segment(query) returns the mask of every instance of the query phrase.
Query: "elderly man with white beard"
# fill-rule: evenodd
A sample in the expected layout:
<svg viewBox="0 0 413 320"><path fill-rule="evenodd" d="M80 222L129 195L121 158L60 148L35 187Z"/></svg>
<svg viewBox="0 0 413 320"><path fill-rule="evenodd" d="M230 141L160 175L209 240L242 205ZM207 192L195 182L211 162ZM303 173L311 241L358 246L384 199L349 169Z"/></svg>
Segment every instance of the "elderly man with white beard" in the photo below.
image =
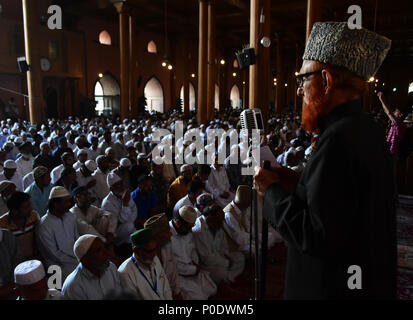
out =
<svg viewBox="0 0 413 320"><path fill-rule="evenodd" d="M151 230L153 234L155 240L158 244L158 256L164 269L166 275L168 279L172 292L174 300L181 300L187 297L185 290L178 281L178 275L177 266L172 250L171 242L171 238L172 234L169 225L168 219L165 213L161 213L151 217L145 222L144 227Z"/></svg>
<svg viewBox="0 0 413 320"><path fill-rule="evenodd" d="M107 180L107 184L110 189L109 193L102 202L102 210L110 212L117 217L117 225L114 242L116 255L123 259L130 256L132 252L132 249L130 245L130 235L136 230L135 225L135 221L137 217L137 208L134 201L131 198L131 193L129 189L125 189L123 182L119 176L112 172L108 174Z"/></svg>
<svg viewBox="0 0 413 320"><path fill-rule="evenodd" d="M133 250L133 254L122 263L118 270L123 287L133 292L138 299L149 300L172 300L172 294L168 279L159 259L156 255L158 249L157 244L150 229L143 228L133 233L130 237Z"/></svg>
<svg viewBox="0 0 413 320"><path fill-rule="evenodd" d="M178 277L178 281L183 288L185 288L187 299L194 300L206 300L211 296L215 295L217 291L217 286L211 278L209 272L201 269L199 256L196 249L196 245L192 233L192 229L197 218L197 214L194 208L190 206L184 206L178 210L178 214L169 223L172 234L171 243L174 256L177 263Z"/></svg>
<svg viewBox="0 0 413 320"><path fill-rule="evenodd" d="M109 293L122 291L119 275L116 267L113 263L109 261L109 255L102 240L95 235L85 234L76 241L73 248L74 253L79 262L78 266L66 279L63 285L62 290L63 299L68 300L102 300Z"/></svg>

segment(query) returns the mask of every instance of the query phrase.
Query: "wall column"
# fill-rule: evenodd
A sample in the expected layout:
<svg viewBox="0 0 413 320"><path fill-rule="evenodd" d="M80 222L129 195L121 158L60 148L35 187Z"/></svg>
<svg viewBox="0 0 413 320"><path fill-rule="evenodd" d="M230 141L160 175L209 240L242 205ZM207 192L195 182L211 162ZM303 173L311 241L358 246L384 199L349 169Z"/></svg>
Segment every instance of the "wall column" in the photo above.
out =
<svg viewBox="0 0 413 320"><path fill-rule="evenodd" d="M198 124L206 123L207 118L207 48L208 42L207 44L208 36L207 38L208 8L208 4L206 0L199 0L199 42L198 65L198 111L197 109L198 117Z"/></svg>
<svg viewBox="0 0 413 320"><path fill-rule="evenodd" d="M250 47L254 48L257 60L260 58L258 34L259 30L259 14L260 16L259 0L250 0ZM249 66L249 108L259 108L259 94L258 73L259 71L258 62L254 65Z"/></svg>
<svg viewBox="0 0 413 320"><path fill-rule="evenodd" d="M216 51L216 29L215 6L215 0L210 0L208 7L208 54L207 77L207 120L209 121L214 118L215 102L215 83Z"/></svg>
<svg viewBox="0 0 413 320"><path fill-rule="evenodd" d="M138 90L137 86L138 76L138 64L136 50L137 47L136 42L137 37L136 28L136 17L132 15L129 18L129 62L130 66L129 77L129 96L130 114L132 118L138 119Z"/></svg>
<svg viewBox="0 0 413 320"><path fill-rule="evenodd" d="M307 0L307 14L306 35L306 41L307 41L314 23L317 22L321 21L321 0Z"/></svg>
<svg viewBox="0 0 413 320"><path fill-rule="evenodd" d="M259 91L260 89L259 106L257 106L261 109L264 123L264 128L266 131L269 115L270 91L270 86L272 82L271 78L270 57L270 50L271 46L266 48L259 43L260 49L260 56L258 57L259 73ZM262 29L263 31L262 37L271 38L271 0L261 0L261 6L263 9L263 13L265 18Z"/></svg>
<svg viewBox="0 0 413 320"><path fill-rule="evenodd" d="M22 0L23 14L24 28L25 54L27 63L30 67L30 69L27 73L27 83L28 93L30 122L33 124L40 124L46 119L45 115L43 93L43 80L40 65L40 58L39 47L40 43L37 39L37 37L39 26L39 18L37 15L37 0Z"/></svg>
<svg viewBox="0 0 413 320"><path fill-rule="evenodd" d="M119 15L119 21L120 43L120 65L121 73L120 71L121 93L121 119L129 118L130 114L130 90L129 86L130 82L129 73L130 70L129 65L130 54L129 47L129 24L128 9L127 5L121 2L113 3Z"/></svg>

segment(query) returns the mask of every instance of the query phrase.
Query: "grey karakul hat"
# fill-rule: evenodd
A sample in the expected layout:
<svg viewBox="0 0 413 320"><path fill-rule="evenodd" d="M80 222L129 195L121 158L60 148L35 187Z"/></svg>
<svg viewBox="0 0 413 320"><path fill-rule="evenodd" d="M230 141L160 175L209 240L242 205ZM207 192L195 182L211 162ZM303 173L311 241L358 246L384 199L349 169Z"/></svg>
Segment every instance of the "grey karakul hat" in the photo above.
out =
<svg viewBox="0 0 413 320"><path fill-rule="evenodd" d="M302 60L314 60L334 66L343 67L361 77L367 79L375 74L381 65L387 54L391 45L391 40L374 32L364 29L349 29L347 22L318 22L313 25Z"/></svg>

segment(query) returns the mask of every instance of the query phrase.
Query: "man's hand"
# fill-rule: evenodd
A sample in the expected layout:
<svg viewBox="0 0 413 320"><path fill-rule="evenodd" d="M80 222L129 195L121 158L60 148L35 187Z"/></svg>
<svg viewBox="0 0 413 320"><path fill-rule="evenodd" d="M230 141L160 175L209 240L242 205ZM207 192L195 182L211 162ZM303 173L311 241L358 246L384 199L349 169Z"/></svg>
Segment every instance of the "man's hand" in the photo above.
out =
<svg viewBox="0 0 413 320"><path fill-rule="evenodd" d="M127 206L128 205L131 198L131 191L128 189L126 189L122 198L122 200L123 206Z"/></svg>
<svg viewBox="0 0 413 320"><path fill-rule="evenodd" d="M260 196L264 196L265 193L269 186L273 184L273 183L280 182L280 180L279 176L276 172L264 169L260 167L256 167L256 172L254 176L254 187L257 191Z"/></svg>
<svg viewBox="0 0 413 320"><path fill-rule="evenodd" d="M295 191L298 181L301 175L295 171L288 168L284 167L271 168L271 170L266 170L259 167L254 176L254 186L260 195L263 196L270 185L274 183L279 182L285 190L291 193Z"/></svg>

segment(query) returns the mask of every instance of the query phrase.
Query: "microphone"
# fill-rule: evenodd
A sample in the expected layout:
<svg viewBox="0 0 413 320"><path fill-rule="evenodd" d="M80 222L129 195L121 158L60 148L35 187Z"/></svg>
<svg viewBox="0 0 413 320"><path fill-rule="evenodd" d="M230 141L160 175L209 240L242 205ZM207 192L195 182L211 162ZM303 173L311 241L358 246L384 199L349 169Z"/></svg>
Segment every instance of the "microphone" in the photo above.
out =
<svg viewBox="0 0 413 320"><path fill-rule="evenodd" d="M254 109L247 109L241 112L240 116L241 124L242 129L245 130L252 131L250 130L256 129L260 130L260 134L264 132L263 120L261 110L257 108L252 108Z"/></svg>

